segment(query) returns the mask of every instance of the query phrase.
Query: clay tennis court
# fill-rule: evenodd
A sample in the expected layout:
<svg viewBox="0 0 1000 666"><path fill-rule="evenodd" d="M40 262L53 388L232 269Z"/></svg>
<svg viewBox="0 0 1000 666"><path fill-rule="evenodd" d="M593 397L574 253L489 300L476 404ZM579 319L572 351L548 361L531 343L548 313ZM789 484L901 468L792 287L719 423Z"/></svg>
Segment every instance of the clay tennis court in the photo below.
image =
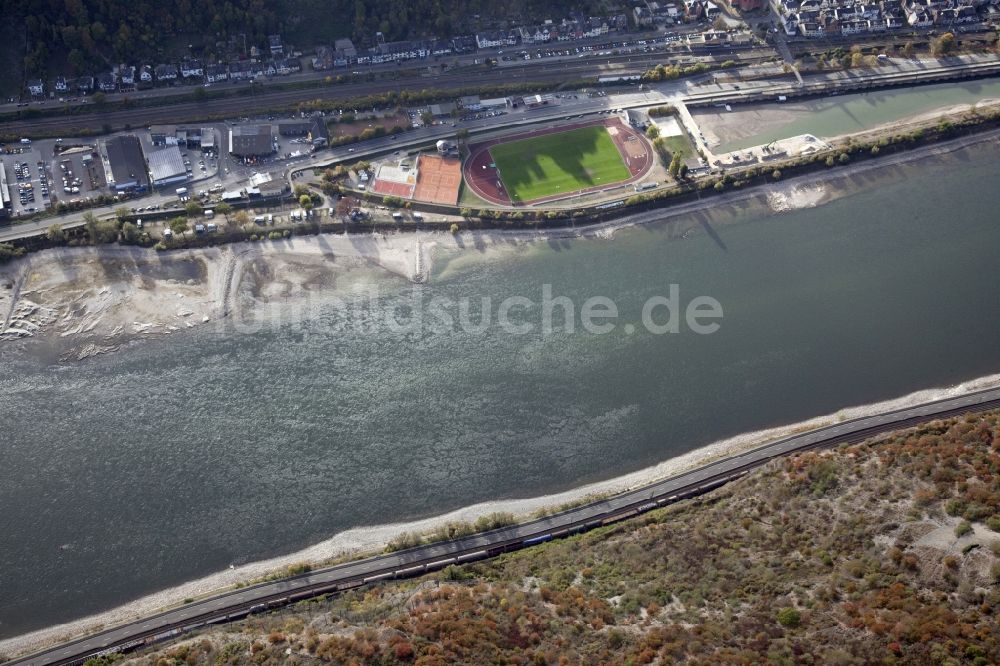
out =
<svg viewBox="0 0 1000 666"><path fill-rule="evenodd" d="M409 199L413 196L414 186L403 183L377 179L373 183L370 188L372 192L388 196L393 196L405 199Z"/></svg>
<svg viewBox="0 0 1000 666"><path fill-rule="evenodd" d="M417 182L413 195L414 200L449 205L457 204L462 175L460 159L434 155L420 155L418 162L418 169Z"/></svg>
<svg viewBox="0 0 1000 666"><path fill-rule="evenodd" d="M629 174L627 179L620 181L518 203L517 205L533 205L602 190L620 187L644 177L653 166L653 150L643 134L622 122L619 117L597 120L581 122L493 139L471 145L469 158L465 162L463 173L467 184L480 197L494 204L506 206L514 205L503 183L502 176L496 168L489 148L494 146L545 135L559 133L583 127L602 125L608 128L610 137L617 148Z"/></svg>

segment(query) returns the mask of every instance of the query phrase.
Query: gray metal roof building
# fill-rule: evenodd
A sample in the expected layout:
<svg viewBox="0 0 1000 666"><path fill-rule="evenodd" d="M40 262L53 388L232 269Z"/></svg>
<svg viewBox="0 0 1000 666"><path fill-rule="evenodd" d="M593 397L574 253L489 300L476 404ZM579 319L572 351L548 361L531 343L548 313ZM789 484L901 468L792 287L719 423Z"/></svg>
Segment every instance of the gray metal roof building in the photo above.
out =
<svg viewBox="0 0 1000 666"><path fill-rule="evenodd" d="M135 135L122 135L108 140L105 144L106 155L109 169L116 190L121 191L132 189L145 189L149 187L149 179L143 154L139 140Z"/></svg>
<svg viewBox="0 0 1000 666"><path fill-rule="evenodd" d="M187 180L187 170L183 162L183 158L177 146L170 146L151 153L148 158L151 180L154 187L169 185Z"/></svg>
<svg viewBox="0 0 1000 666"><path fill-rule="evenodd" d="M236 126L230 129L229 153L239 157L253 157L269 155L274 152L272 137L272 129L270 125L252 125L250 126Z"/></svg>
<svg viewBox="0 0 1000 666"><path fill-rule="evenodd" d="M201 128L201 134L200 147L202 151L216 151L216 131L212 128Z"/></svg>
<svg viewBox="0 0 1000 666"><path fill-rule="evenodd" d="M11 201L8 187L5 167L1 161L0 163L0 217L9 217L11 210Z"/></svg>

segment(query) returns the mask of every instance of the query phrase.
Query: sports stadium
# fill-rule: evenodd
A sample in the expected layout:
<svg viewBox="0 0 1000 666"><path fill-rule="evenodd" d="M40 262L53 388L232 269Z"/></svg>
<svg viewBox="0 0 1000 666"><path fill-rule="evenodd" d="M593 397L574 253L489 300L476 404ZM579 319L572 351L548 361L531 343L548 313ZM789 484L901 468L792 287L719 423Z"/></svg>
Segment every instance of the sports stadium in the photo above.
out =
<svg viewBox="0 0 1000 666"><path fill-rule="evenodd" d="M465 183L476 195L493 204L505 206L538 204L600 191L617 189L646 175L654 164L652 147L642 134L616 118L570 124L491 139L471 145L463 169Z"/></svg>

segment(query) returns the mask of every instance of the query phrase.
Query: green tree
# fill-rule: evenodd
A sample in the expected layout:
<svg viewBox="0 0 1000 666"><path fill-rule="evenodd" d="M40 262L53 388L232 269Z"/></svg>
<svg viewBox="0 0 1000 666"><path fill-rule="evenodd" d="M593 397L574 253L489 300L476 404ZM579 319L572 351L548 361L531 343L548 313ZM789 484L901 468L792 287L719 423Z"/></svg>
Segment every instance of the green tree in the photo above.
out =
<svg viewBox="0 0 1000 666"><path fill-rule="evenodd" d="M0 264L8 262L15 258L22 256L26 251L22 248L16 247L9 243L0 243Z"/></svg>
<svg viewBox="0 0 1000 666"><path fill-rule="evenodd" d="M904 46L902 52L903 56L907 58L912 58L914 55L914 47L913 42L907 41Z"/></svg>
<svg viewBox="0 0 1000 666"><path fill-rule="evenodd" d="M424 125L432 125L434 121L434 115L429 111L424 111L421 115L421 120Z"/></svg>
<svg viewBox="0 0 1000 666"><path fill-rule="evenodd" d="M801 616L799 610L792 608L783 608L777 612L777 619L780 624L785 627L792 628L798 627L801 622Z"/></svg>
<svg viewBox="0 0 1000 666"><path fill-rule="evenodd" d="M62 242L65 238L65 234L62 228L59 224L53 224L47 229L46 236L47 239L53 242Z"/></svg>
<svg viewBox="0 0 1000 666"><path fill-rule="evenodd" d="M125 207L119 207L115 209L115 216L118 222L120 223L124 222L126 218L130 215L130 210Z"/></svg>
<svg viewBox="0 0 1000 666"><path fill-rule="evenodd" d="M648 138L653 139L657 139L660 135L660 131L657 125L651 123L646 130L646 134Z"/></svg>
<svg viewBox="0 0 1000 666"><path fill-rule="evenodd" d="M184 217L177 217L170 220L169 225L170 230L175 234L179 234L182 236L186 236L187 231L190 229L187 221Z"/></svg>
<svg viewBox="0 0 1000 666"><path fill-rule="evenodd" d="M954 51L957 45L956 39L954 34L950 32L946 32L931 42L931 54L935 56L945 56Z"/></svg>
<svg viewBox="0 0 1000 666"><path fill-rule="evenodd" d="M226 218L226 222L228 223L229 217L233 210L231 205L225 202L221 202L215 205L214 209L216 213L222 215Z"/></svg>
<svg viewBox="0 0 1000 666"><path fill-rule="evenodd" d="M773 180L780 180L782 176L782 172L780 170L776 169L771 174Z"/></svg>
<svg viewBox="0 0 1000 666"><path fill-rule="evenodd" d="M681 157L680 153L675 153L669 165L668 170L671 176L675 178L679 177L680 170L683 163Z"/></svg>
<svg viewBox="0 0 1000 666"><path fill-rule="evenodd" d="M120 234L121 240L123 243L132 244L136 244L141 240L142 236L137 226L131 222L125 222L122 226Z"/></svg>
<svg viewBox="0 0 1000 666"><path fill-rule="evenodd" d="M200 204L195 201L190 201L185 204L184 209L188 217L194 217L199 216L202 212L202 208Z"/></svg>
<svg viewBox="0 0 1000 666"><path fill-rule="evenodd" d="M302 208L306 210L310 210L313 206L312 197L308 194L302 194L299 198L299 203Z"/></svg>
<svg viewBox="0 0 1000 666"><path fill-rule="evenodd" d="M83 218L85 231L90 242L95 245L114 242L117 238L118 233L117 222L109 220L105 221L98 220L92 212L86 212Z"/></svg>
<svg viewBox="0 0 1000 666"><path fill-rule="evenodd" d="M100 91L96 91L92 96L92 100L94 104L99 106L104 104L106 100L106 94Z"/></svg>

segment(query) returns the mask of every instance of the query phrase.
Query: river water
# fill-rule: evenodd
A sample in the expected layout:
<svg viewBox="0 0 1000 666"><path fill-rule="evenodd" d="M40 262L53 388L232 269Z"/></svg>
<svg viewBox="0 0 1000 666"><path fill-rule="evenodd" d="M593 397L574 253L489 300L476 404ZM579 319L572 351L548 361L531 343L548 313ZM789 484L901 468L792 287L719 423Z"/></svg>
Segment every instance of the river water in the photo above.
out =
<svg viewBox="0 0 1000 666"><path fill-rule="evenodd" d="M996 286L1000 152L993 147L855 180L851 194L819 207L773 215L758 205L706 215L694 233L679 235L675 223L618 231L612 240L585 239L482 252L472 249L438 254L430 282L415 289L391 276L371 276L381 295L367 307L319 309L304 323L252 331L199 330L77 363L57 364L30 353L30 343L0 349L0 636L9 636L115 606L138 596L244 562L291 552L350 527L424 517L482 500L539 495L632 471L737 433L773 426L1000 371L1000 293ZM592 295L609 297L620 311L612 332L515 333L495 324L483 331L367 325L388 305L405 322L414 298L491 298L495 320L499 300L522 295L537 304L517 311L523 321L533 321L546 283L579 306ZM683 305L699 295L714 297L725 311L718 332L654 334L642 326L641 311L648 298L669 293L675 283Z"/></svg>

